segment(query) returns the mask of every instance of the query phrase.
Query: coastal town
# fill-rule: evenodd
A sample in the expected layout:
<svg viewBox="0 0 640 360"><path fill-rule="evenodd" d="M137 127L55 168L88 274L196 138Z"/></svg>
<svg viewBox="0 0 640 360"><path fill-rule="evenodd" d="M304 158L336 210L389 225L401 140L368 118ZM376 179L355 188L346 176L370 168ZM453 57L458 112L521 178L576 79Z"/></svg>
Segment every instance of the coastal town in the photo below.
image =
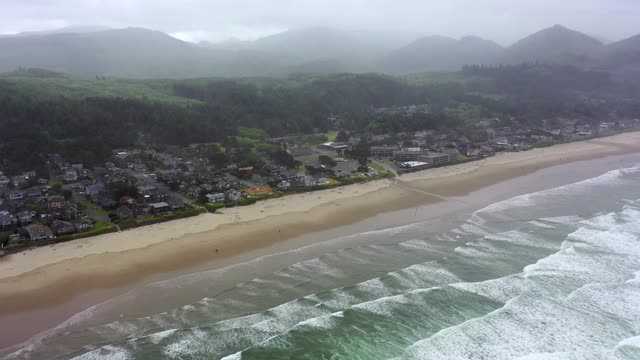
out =
<svg viewBox="0 0 640 360"><path fill-rule="evenodd" d="M640 119L618 119L595 124L563 119L552 122L563 126L531 129L496 126L498 119L482 119L472 137L451 131L422 131L411 133L366 135L336 131L323 134L269 138L258 129L241 129L241 134L222 143L196 144L185 146L168 146L161 149L145 148L119 149L113 153L112 161L94 166L72 163L58 154L49 154L41 169L15 174L4 173L0 166L0 244L4 254L35 246L47 245L197 215L203 212L215 212L227 207L250 205L258 201L294 193L325 189L398 175L404 173L481 159L506 151L522 151L537 147L607 135L640 127ZM393 111L416 111L412 107Z"/></svg>

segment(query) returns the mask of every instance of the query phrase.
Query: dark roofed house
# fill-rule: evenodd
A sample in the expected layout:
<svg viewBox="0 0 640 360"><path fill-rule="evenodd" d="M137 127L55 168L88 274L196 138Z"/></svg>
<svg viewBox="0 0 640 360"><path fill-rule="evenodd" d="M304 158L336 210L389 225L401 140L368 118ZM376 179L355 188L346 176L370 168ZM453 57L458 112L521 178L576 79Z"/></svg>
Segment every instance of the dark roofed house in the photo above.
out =
<svg viewBox="0 0 640 360"><path fill-rule="evenodd" d="M51 228L52 233L57 236L61 236L71 234L76 232L76 228L73 224L69 222L56 220L52 223Z"/></svg>
<svg viewBox="0 0 640 360"><path fill-rule="evenodd" d="M140 186L137 188L140 195L144 200L146 202L150 202L155 200L159 197L160 191L157 187L153 186Z"/></svg>
<svg viewBox="0 0 640 360"><path fill-rule="evenodd" d="M25 191L26 196L30 198L38 197L42 195L42 191L40 189L36 188L30 188Z"/></svg>
<svg viewBox="0 0 640 360"><path fill-rule="evenodd" d="M10 200L16 201L14 200L21 200L24 198L24 194L21 191L15 190L8 193L7 197Z"/></svg>
<svg viewBox="0 0 640 360"><path fill-rule="evenodd" d="M185 207L184 202L182 199L176 196L174 196L169 199L168 199L167 203L170 205L172 210L176 210L181 209Z"/></svg>
<svg viewBox="0 0 640 360"><path fill-rule="evenodd" d="M99 182L94 184L86 186L85 191L86 195L93 196L97 195L105 190L105 186L103 182Z"/></svg>
<svg viewBox="0 0 640 360"><path fill-rule="evenodd" d="M93 229L93 223L91 220L84 218L86 219L79 219L72 222L75 227L77 232L84 232L89 231Z"/></svg>
<svg viewBox="0 0 640 360"><path fill-rule="evenodd" d="M35 217L35 212L31 211L23 211L15 215L19 223L23 226L24 226L28 225L32 223Z"/></svg>
<svg viewBox="0 0 640 360"><path fill-rule="evenodd" d="M126 220L135 218L135 215L133 211L130 207L126 206L121 206L116 210L116 214L120 220Z"/></svg>
<svg viewBox="0 0 640 360"><path fill-rule="evenodd" d="M61 210L60 215L62 219L69 221L74 220L78 218L78 211L77 207L73 204L65 204Z"/></svg>
<svg viewBox="0 0 640 360"><path fill-rule="evenodd" d="M33 224L26 227L25 228L31 240L36 241L40 240L44 240L53 238L53 234L51 229L46 226L38 224Z"/></svg>
<svg viewBox="0 0 640 360"><path fill-rule="evenodd" d="M165 202L159 202L161 203L157 203L151 204L151 210L154 215L163 215L171 212L171 208L169 204Z"/></svg>
<svg viewBox="0 0 640 360"><path fill-rule="evenodd" d="M100 206L106 209L112 209L116 207L117 206L117 202L113 199L113 194L104 192L100 194L99 193L97 201Z"/></svg>
<svg viewBox="0 0 640 360"><path fill-rule="evenodd" d="M0 213L0 229L5 229L3 230L10 229L14 227L15 227L18 221L16 217L8 213Z"/></svg>

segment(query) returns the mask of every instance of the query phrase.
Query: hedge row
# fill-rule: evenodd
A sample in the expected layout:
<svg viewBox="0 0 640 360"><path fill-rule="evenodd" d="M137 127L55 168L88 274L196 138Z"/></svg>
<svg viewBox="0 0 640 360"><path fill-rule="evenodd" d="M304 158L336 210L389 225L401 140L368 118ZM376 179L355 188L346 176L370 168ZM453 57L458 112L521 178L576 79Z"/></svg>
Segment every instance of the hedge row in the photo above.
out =
<svg viewBox="0 0 640 360"><path fill-rule="evenodd" d="M55 243L60 243L84 238L96 236L110 233L117 232L118 228L115 226L109 226L104 228L103 228L81 233L72 234L58 237L51 241Z"/></svg>
<svg viewBox="0 0 640 360"><path fill-rule="evenodd" d="M204 212L204 210L199 208L194 208L160 216L156 216L140 219L131 220L127 220L120 222L119 226L121 230L125 230L169 221L174 220L196 216Z"/></svg>

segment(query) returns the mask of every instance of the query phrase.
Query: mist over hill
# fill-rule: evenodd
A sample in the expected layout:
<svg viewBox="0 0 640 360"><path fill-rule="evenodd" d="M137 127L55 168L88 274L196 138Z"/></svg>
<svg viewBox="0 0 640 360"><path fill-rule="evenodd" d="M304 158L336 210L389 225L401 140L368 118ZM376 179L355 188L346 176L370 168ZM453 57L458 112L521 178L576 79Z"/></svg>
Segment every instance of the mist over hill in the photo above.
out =
<svg viewBox="0 0 640 360"><path fill-rule="evenodd" d="M395 74L456 71L466 65L486 65L528 63L570 64L588 68L637 70L640 66L640 35L608 45L588 35L557 25L533 34L505 48L490 40L472 36L457 39L441 36L425 36L415 39L408 34L346 31L323 27L290 30L253 41L229 41L217 44L205 43L196 44L179 40L162 32L139 28L109 29L93 26L77 26L46 32L21 33L17 35L0 37L0 72L9 72L19 68L39 68L87 77L106 76L137 78L175 78L212 76L227 77L250 76L286 76L292 73L320 74L350 72L355 73L376 72Z"/></svg>

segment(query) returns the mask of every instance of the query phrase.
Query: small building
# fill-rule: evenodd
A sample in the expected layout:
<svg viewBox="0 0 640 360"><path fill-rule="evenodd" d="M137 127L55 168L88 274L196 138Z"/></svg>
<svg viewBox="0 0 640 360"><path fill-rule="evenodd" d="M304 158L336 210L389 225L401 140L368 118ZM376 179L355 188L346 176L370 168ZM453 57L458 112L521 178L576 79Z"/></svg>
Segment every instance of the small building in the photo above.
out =
<svg viewBox="0 0 640 360"><path fill-rule="evenodd" d="M226 195L223 193L214 193L212 194L208 194L206 195L207 201L210 204L225 202L226 198Z"/></svg>
<svg viewBox="0 0 640 360"><path fill-rule="evenodd" d="M48 227L40 224L32 224L25 227L30 239L33 241L37 241L51 239L53 238L53 234L52 230Z"/></svg>
<svg viewBox="0 0 640 360"><path fill-rule="evenodd" d="M171 212L171 208L169 204L165 202L159 202L161 203L157 203L151 204L150 208L151 212L155 215L162 215L167 214Z"/></svg>
<svg viewBox="0 0 640 360"><path fill-rule="evenodd" d="M55 220L51 225L51 229L52 233L56 236L62 236L74 233L76 232L76 228L72 223L65 221Z"/></svg>

